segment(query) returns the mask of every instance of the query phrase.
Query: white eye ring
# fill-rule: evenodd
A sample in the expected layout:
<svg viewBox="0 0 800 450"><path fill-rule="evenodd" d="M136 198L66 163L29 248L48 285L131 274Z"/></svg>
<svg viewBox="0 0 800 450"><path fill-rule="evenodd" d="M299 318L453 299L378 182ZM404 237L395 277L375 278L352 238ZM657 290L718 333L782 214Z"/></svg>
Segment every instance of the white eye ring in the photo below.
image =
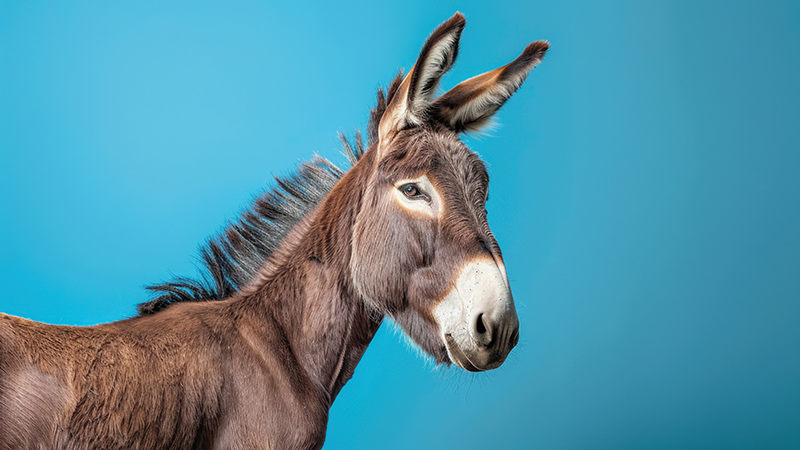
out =
<svg viewBox="0 0 800 450"><path fill-rule="evenodd" d="M443 203L442 198L425 174L417 178L398 180L394 185L393 189L395 202L402 208L408 212L419 213L432 217L437 217L443 209Z"/></svg>

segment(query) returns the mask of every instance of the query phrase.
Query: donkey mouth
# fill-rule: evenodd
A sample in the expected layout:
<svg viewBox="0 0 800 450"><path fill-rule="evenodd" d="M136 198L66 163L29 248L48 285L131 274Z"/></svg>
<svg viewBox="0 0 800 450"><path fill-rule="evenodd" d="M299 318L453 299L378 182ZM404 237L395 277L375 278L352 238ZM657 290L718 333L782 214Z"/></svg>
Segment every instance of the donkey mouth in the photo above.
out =
<svg viewBox="0 0 800 450"><path fill-rule="evenodd" d="M446 346L448 353L455 364L464 369L471 372L480 372L486 370L479 368L471 362L464 352L460 348L451 334L445 334Z"/></svg>

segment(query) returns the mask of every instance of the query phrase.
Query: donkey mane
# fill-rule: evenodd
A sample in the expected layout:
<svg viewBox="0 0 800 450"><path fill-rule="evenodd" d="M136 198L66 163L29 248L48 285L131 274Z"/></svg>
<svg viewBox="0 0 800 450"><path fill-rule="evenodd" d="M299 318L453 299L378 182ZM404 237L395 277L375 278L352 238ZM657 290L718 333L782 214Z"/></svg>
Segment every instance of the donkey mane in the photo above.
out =
<svg viewBox="0 0 800 450"><path fill-rule="evenodd" d="M293 174L283 178L275 177L277 185L257 198L252 206L240 215L237 221L231 223L218 235L209 239L199 250L201 264L197 278L179 277L167 282L146 286L147 290L156 293L156 297L137 306L139 315L149 315L160 311L175 303L222 300L241 290L254 278L259 270L290 231L308 212L321 202L343 175L363 156L365 149L360 131L356 131L352 145L344 134L339 135L350 165L345 171L324 158L317 156L301 165ZM383 87L378 89L375 107L371 109L367 127L367 149L378 141L378 125L404 77L401 70L384 93Z"/></svg>

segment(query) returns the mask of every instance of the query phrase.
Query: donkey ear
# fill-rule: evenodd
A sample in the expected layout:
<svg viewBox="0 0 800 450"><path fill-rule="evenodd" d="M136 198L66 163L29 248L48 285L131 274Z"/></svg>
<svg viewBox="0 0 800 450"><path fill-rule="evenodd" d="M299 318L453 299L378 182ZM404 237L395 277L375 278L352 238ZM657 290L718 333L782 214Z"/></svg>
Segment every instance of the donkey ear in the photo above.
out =
<svg viewBox="0 0 800 450"><path fill-rule="evenodd" d="M379 139L384 140L394 133L407 127L421 124L424 120L434 92L443 74L451 68L457 56L460 37L465 25L465 18L460 12L456 12L451 18L437 27L426 41L415 64L403 80L388 106L379 124Z"/></svg>
<svg viewBox="0 0 800 450"><path fill-rule="evenodd" d="M549 47L549 43L545 41L535 41L526 47L522 54L510 64L474 77L459 84L436 100L433 104L431 110L431 117L457 132L472 131L478 131L487 124L494 114L522 84L531 70L540 63Z"/></svg>

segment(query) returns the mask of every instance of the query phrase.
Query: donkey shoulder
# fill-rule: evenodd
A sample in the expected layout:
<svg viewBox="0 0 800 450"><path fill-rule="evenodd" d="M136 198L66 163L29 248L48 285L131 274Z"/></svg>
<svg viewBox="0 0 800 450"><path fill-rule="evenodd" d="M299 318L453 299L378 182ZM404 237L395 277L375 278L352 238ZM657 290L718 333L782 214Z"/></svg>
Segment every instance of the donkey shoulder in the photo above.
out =
<svg viewBox="0 0 800 450"><path fill-rule="evenodd" d="M56 434L63 423L63 412L69 402L69 388L60 377L34 363L38 356L32 354L29 339L31 334L43 331L50 326L25 319L0 313L0 449L23 448L48 448L50 443L49 439Z"/></svg>

